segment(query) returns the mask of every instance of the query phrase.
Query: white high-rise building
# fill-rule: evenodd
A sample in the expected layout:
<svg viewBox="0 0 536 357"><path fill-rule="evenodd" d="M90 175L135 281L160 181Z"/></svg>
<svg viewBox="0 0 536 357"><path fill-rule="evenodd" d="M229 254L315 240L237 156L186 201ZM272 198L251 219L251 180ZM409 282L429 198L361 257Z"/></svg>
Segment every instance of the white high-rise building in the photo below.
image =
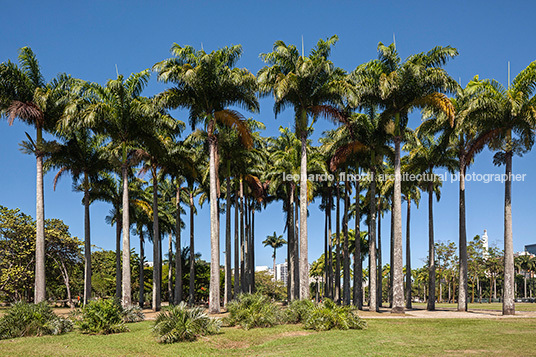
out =
<svg viewBox="0 0 536 357"><path fill-rule="evenodd" d="M481 239L483 243L483 252L484 258L487 258L489 255L489 239L487 234L487 230L484 230L484 234L482 235Z"/></svg>
<svg viewBox="0 0 536 357"><path fill-rule="evenodd" d="M275 269L276 267L276 270L274 276L276 281L283 281L285 284L286 286L288 273L287 262L279 264L276 264Z"/></svg>

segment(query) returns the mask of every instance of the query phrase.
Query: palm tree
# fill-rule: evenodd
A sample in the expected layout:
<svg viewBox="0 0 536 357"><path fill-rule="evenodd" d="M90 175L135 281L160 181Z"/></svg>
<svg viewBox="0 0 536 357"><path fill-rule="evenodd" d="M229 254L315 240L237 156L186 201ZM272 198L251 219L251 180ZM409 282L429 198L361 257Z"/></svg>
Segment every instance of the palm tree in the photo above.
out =
<svg viewBox="0 0 536 357"><path fill-rule="evenodd" d="M68 172L72 175L73 185L77 191L82 191L84 194L83 202L84 206L84 233L85 237L84 242L84 287L83 304L86 304L91 297L91 278L92 274L91 259L90 218L90 192L94 183L99 180L99 175L105 170L111 169L110 163L105 157L103 146L103 136L92 135L86 128L64 137L66 142L53 148L50 158L46 160L44 165L45 171L55 168L59 170L54 179L54 191L58 181L62 175Z"/></svg>
<svg viewBox="0 0 536 357"><path fill-rule="evenodd" d="M445 47L436 47L426 53L421 53L411 56L402 62L395 47L394 43L388 46L378 43L379 59L371 61L358 67L353 73L360 102L367 103L375 103L384 109L381 118L383 124L391 123L390 130L395 147L394 170L395 177L394 188L393 213L394 217L393 274L393 299L392 312L400 313L404 311L403 272L402 243L401 202L401 166L400 162L401 144L408 120L408 113L415 107L433 106L445 112L452 119L454 110L449 100L443 92L454 91L457 87L455 83L441 67L451 58L457 55L457 50L449 46Z"/></svg>
<svg viewBox="0 0 536 357"><path fill-rule="evenodd" d="M43 137L43 131L54 132L56 123L60 118L69 99L67 93L72 80L65 75L60 75L50 82L46 83L37 59L30 47L24 47L19 50L19 66L10 61L0 64L0 116L5 116L11 126L16 118L36 128L36 138L35 142L27 133L30 142L27 146L36 157L37 180L36 191L36 246L34 302L38 303L46 299L45 256L43 170L44 147L46 143Z"/></svg>
<svg viewBox="0 0 536 357"><path fill-rule="evenodd" d="M325 41L320 39L307 58L306 56L300 55L295 45L287 45L282 41L275 41L272 53L261 54L261 58L269 65L260 70L257 75L261 94L266 95L272 93L275 99L274 110L276 116L288 106L294 106L296 135L301 141L300 198L300 236L299 243L300 257L299 261L300 281L300 299L309 299L309 275L307 225L307 140L309 125L309 116L316 118L319 114L330 117L337 116L337 110L332 106L340 104L341 83L345 73L342 69L334 67L332 62L328 60L332 47L339 38L335 35Z"/></svg>
<svg viewBox="0 0 536 357"><path fill-rule="evenodd" d="M273 256L272 254L273 262L274 282L276 279L276 250L281 247L288 242L282 238L284 237L281 235L278 236L274 230L274 232L272 236L268 235L266 239L261 243L263 243L265 247L269 246L274 249Z"/></svg>
<svg viewBox="0 0 536 357"><path fill-rule="evenodd" d="M458 87L456 96L450 100L455 110L454 121L444 111L428 107L425 116L430 117L416 131L442 135L440 141L446 143L454 148L458 156L459 202L459 275L457 311L467 311L468 297L468 264L465 196L465 176L476 155L485 147L498 131L488 114L492 110L489 101L484 100L478 90L474 90L474 82L470 82L465 88Z"/></svg>
<svg viewBox="0 0 536 357"><path fill-rule="evenodd" d="M66 112L60 123L60 129L65 130L65 128L76 129L83 127L90 128L94 131L110 138L107 150L120 162L121 168L122 190L122 231L123 235L122 266L122 294L121 301L123 306L131 306L130 227L129 208L128 171L131 165L137 162L132 154L141 141L151 138L154 128L161 125L162 108L156 100L142 97L141 93L149 80L150 72L147 70L132 74L125 80L121 74L117 79L108 81L105 86L94 83L84 83L80 88L81 98L73 102L66 108Z"/></svg>
<svg viewBox="0 0 536 357"><path fill-rule="evenodd" d="M536 89L536 60L514 78L511 85L506 89L494 80L479 80L475 78L470 85L483 97L491 102L491 109L489 114L497 131L489 144L491 149L498 151L494 157L494 163L498 165L505 164L505 194L504 217L504 274L503 315L515 315L514 292L514 266L511 204L512 158L514 154L521 155L532 147L534 140L534 128L536 124L536 97L534 93Z"/></svg>
<svg viewBox="0 0 536 357"><path fill-rule="evenodd" d="M248 130L244 118L236 111L227 108L232 105L237 105L252 112L257 112L259 108L256 92L256 84L255 77L245 69L233 68L243 52L240 45L227 47L208 53L202 50L196 51L190 46L182 47L175 43L170 50L175 57L155 64L154 68L158 73L158 79L166 83L174 83L176 87L166 90L161 96L170 108L180 107L188 109L190 113L190 123L193 127L201 121L205 124L205 128L209 138L210 186L211 242L211 271L209 312L214 313L220 312L219 275L219 238L217 198L217 149L216 122L235 129L240 133L244 133ZM240 135L246 146L251 146L246 135Z"/></svg>
<svg viewBox="0 0 536 357"><path fill-rule="evenodd" d="M439 195L438 186L441 185L441 179L434 172L435 168L445 168L452 173L458 165L456 158L456 153L453 148L445 145L437 140L430 134L419 134L414 136L412 140L405 145L404 150L409 152L408 167L408 171L418 175L422 175L421 184L428 194L429 247L429 254L428 258L429 270L429 297L427 305L427 310L431 311L435 310L435 300L436 282L435 249L433 217L433 196L435 191L437 200L439 200Z"/></svg>

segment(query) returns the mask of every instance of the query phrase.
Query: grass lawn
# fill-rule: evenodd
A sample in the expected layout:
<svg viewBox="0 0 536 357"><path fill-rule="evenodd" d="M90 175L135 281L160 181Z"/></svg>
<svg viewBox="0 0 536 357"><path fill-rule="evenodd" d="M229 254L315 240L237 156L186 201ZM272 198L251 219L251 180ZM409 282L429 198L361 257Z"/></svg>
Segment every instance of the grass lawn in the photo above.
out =
<svg viewBox="0 0 536 357"><path fill-rule="evenodd" d="M468 354L508 356L533 355L536 350L536 319L379 319L367 321L369 326L367 330L316 332L303 330L300 326L286 325L263 329L244 330L236 328L223 328L221 334L203 338L191 343L186 342L169 345L163 345L156 343L150 331L151 321L129 324L131 332L104 336L83 335L75 332L60 336L31 337L0 341L0 355L19 356L45 355L50 356L109 356L130 355L147 356L248 355L277 356L332 356L355 355L460 355Z"/></svg>
<svg viewBox="0 0 536 357"><path fill-rule="evenodd" d="M502 311L502 303L468 303L468 310L474 309L489 310L493 310ZM536 303L515 303L516 311L536 311ZM436 303L436 308L449 308L456 309L458 304L453 303ZM426 308L426 303L413 303L412 306L419 308Z"/></svg>

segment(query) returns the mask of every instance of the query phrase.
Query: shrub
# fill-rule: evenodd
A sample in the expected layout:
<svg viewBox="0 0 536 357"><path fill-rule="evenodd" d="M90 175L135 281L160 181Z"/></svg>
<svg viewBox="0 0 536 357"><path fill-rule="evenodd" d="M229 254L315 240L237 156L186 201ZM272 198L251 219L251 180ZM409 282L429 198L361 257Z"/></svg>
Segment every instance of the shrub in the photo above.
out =
<svg viewBox="0 0 536 357"><path fill-rule="evenodd" d="M366 328L366 322L361 319L355 312L355 310L347 306L338 306L331 299L326 299L324 303L313 308L305 322L305 329L313 329L317 331L324 331L334 329L348 330L349 329L362 329Z"/></svg>
<svg viewBox="0 0 536 357"><path fill-rule="evenodd" d="M167 310L160 313L156 318L153 328L153 332L156 336L159 343L172 343L180 341L193 341L199 336L214 334L219 331L221 324L220 320L209 317L202 308L187 308L187 304L183 302L178 305L172 307Z"/></svg>
<svg viewBox="0 0 536 357"><path fill-rule="evenodd" d="M281 322L283 316L279 309L267 296L258 293L254 294L240 294L237 299L228 303L227 308L230 315L224 321L230 326L238 325L247 330L247 329L257 327L271 327Z"/></svg>
<svg viewBox="0 0 536 357"><path fill-rule="evenodd" d="M123 317L123 321L126 323L130 323L143 321L145 319L145 315L144 314L139 306L129 306L131 307L122 308Z"/></svg>
<svg viewBox="0 0 536 357"><path fill-rule="evenodd" d="M55 335L61 334L72 330L72 321L58 316L53 312L51 307L45 302L37 304L22 302L16 302L12 307L7 310L5 314L0 320L0 339L30 336Z"/></svg>
<svg viewBox="0 0 536 357"><path fill-rule="evenodd" d="M291 302L285 312L285 319L287 323L297 323L304 322L308 317L311 313L315 306L313 302L309 300L296 300Z"/></svg>
<svg viewBox="0 0 536 357"><path fill-rule="evenodd" d="M77 326L79 326L83 333L98 334L108 334L128 331L128 328L124 324L124 313L122 308L119 303L111 299L103 299L99 300L91 301L73 314Z"/></svg>

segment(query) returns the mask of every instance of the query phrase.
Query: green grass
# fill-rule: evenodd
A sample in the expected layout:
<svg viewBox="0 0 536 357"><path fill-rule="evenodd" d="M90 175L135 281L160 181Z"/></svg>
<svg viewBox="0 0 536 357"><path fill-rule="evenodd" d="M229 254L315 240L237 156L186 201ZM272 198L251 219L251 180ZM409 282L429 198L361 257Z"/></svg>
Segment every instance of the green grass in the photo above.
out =
<svg viewBox="0 0 536 357"><path fill-rule="evenodd" d="M82 335L78 331L59 336L31 337L0 341L0 355L32 356L36 355L59 356L115 356L124 355L145 356L250 355L273 356L312 356L379 355L461 355L466 354L508 356L533 355L536 350L536 319L376 319L367 321L369 326L367 330L359 330L316 332L303 330L300 325L285 325L272 328L245 330L236 328L223 328L221 334L200 338L195 342L185 342L168 345L158 344L150 333L151 322L147 321L128 325L132 332L109 335Z"/></svg>
<svg viewBox="0 0 536 357"><path fill-rule="evenodd" d="M502 311L502 303L468 303L468 310L474 309L489 310L493 310ZM516 303L515 305L516 311L536 311L536 303ZM436 308L448 308L457 309L457 303L436 303ZM426 308L426 303L413 303L412 306L420 308Z"/></svg>

